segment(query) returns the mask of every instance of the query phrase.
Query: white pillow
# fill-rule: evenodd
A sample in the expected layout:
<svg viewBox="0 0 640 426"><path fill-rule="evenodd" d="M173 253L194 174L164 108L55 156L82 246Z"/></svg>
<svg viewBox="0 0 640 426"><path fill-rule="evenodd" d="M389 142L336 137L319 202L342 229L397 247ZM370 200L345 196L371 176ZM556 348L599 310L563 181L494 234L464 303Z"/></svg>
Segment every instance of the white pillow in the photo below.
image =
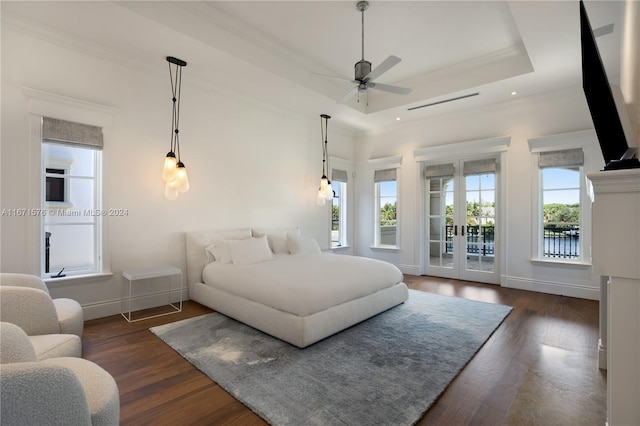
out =
<svg viewBox="0 0 640 426"><path fill-rule="evenodd" d="M257 238L252 238L241 240L230 240L226 241L227 246L232 260L235 265L248 265L274 259L268 244L267 235Z"/></svg>
<svg viewBox="0 0 640 426"><path fill-rule="evenodd" d="M297 228L287 228L265 229L256 229L252 230L254 237L259 237L265 235L267 235L269 246L273 253L284 253L289 254L287 239L288 234L300 235L300 229L296 227Z"/></svg>
<svg viewBox="0 0 640 426"><path fill-rule="evenodd" d="M304 236L289 234L287 237L287 242L290 254L294 255L299 254L321 254L321 250L317 242L313 237L309 236Z"/></svg>
<svg viewBox="0 0 640 426"><path fill-rule="evenodd" d="M205 248L205 251L209 260L212 256L216 262L223 263L231 263L232 261L227 244L227 241L235 241L233 240L214 240L213 243Z"/></svg>
<svg viewBox="0 0 640 426"><path fill-rule="evenodd" d="M210 246L205 247L205 255L207 259L207 263L210 263L216 261L214 253L215 248L215 244L208 245Z"/></svg>

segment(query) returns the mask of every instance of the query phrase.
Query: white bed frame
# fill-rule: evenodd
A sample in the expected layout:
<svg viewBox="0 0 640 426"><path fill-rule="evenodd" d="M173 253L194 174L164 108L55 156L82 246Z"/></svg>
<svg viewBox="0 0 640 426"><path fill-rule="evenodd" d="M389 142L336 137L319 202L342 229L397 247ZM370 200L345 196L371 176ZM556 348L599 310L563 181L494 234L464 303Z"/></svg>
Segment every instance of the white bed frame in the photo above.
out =
<svg viewBox="0 0 640 426"><path fill-rule="evenodd" d="M252 229L238 229L236 230L192 232L186 232L186 249L188 286L190 299L266 333L299 347L303 348L406 301L408 297L408 290L405 284L401 282L393 286L307 316L298 316L232 294L203 284L202 271L208 261L204 249L215 240L226 239L243 239L252 237ZM274 230L275 231L286 232L292 229Z"/></svg>

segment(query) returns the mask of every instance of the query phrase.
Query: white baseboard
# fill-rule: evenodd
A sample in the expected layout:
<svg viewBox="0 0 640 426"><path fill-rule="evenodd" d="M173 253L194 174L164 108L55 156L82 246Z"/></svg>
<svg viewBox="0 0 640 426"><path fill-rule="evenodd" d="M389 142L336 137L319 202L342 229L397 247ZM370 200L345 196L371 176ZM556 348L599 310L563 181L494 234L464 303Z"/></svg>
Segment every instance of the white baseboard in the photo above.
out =
<svg viewBox="0 0 640 426"><path fill-rule="evenodd" d="M419 266L415 265L408 265L396 264L396 266L400 269L403 274L412 275L420 275L420 270Z"/></svg>
<svg viewBox="0 0 640 426"><path fill-rule="evenodd" d="M85 305L82 305L84 317L84 321L116 315L119 315L123 310L123 302L124 308L128 309L128 302L118 299L114 299ZM167 291L153 293L132 297L131 306L132 311L151 308L166 305L168 301ZM188 300L188 291L185 287L182 292L182 301ZM173 299L173 302L178 301ZM176 295L178 294L176 288Z"/></svg>
<svg viewBox="0 0 640 426"><path fill-rule="evenodd" d="M536 280L525 278L502 275L501 280L501 285L505 287L538 292L580 298L594 300L599 300L600 296L600 288L586 286L568 283L553 282Z"/></svg>
<svg viewBox="0 0 640 426"><path fill-rule="evenodd" d="M607 370L607 347L602 344L602 340L600 339L599 338L598 347L598 365L599 369L606 370Z"/></svg>

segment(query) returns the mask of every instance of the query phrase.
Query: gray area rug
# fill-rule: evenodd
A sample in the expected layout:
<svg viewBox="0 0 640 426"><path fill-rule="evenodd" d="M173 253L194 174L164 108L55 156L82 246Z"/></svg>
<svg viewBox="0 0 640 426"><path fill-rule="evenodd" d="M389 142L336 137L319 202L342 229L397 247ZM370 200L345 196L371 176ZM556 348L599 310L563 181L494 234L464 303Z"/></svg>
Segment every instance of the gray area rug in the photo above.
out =
<svg viewBox="0 0 640 426"><path fill-rule="evenodd" d="M151 331L236 398L269 423L275 425L411 425L421 417L480 348L511 311L511 307L410 290L410 296L407 302L304 349L300 349L220 314L214 313L152 328Z"/></svg>

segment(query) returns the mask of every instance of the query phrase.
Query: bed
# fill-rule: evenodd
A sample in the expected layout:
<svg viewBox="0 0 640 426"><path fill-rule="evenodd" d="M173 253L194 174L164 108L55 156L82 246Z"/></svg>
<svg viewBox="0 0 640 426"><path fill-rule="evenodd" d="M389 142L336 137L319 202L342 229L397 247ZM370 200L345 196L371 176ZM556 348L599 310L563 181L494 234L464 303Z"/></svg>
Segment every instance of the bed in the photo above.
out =
<svg viewBox="0 0 640 426"><path fill-rule="evenodd" d="M298 347L303 348L403 302L408 299L408 289L402 281L403 276L398 268L386 262L361 257L321 253L313 238L301 236L297 227L271 230L243 229L219 231L186 232L187 274L190 299Z"/></svg>

